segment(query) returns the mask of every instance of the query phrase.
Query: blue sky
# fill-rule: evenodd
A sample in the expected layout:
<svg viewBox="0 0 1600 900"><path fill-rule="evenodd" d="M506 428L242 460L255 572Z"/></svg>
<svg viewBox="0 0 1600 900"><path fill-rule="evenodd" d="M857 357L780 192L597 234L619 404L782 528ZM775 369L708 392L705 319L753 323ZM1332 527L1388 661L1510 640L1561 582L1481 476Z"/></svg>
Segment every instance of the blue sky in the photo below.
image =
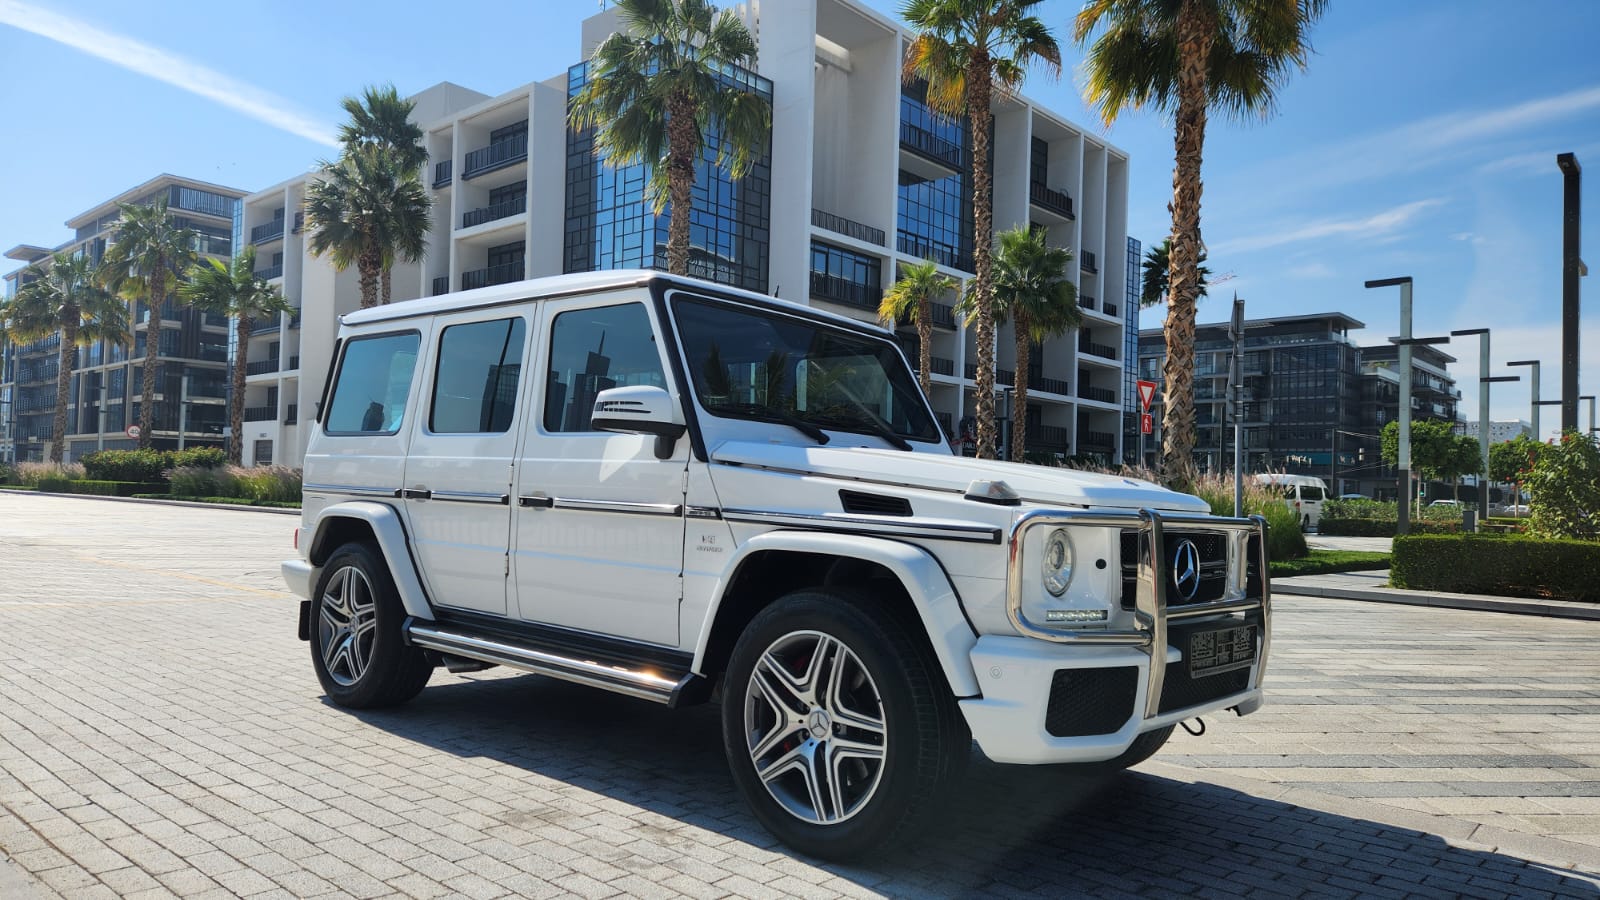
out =
<svg viewBox="0 0 1600 900"><path fill-rule="evenodd" d="M1597 274L1587 280L1583 392L1600 388L1600 132L1600 4L1589 0L1530 0L1511 12L1504 0L1338 0L1313 34L1316 54L1281 94L1279 113L1267 122L1234 123L1214 117L1207 135L1203 226L1214 272L1234 274L1201 309L1202 322L1224 319L1233 290L1247 299L1251 316L1343 311L1367 323L1364 343L1397 333L1397 292L1362 290L1364 279L1410 274L1416 278L1417 334L1435 335L1459 328L1493 327L1496 375L1509 358L1542 358L1544 396L1559 392L1561 180L1553 156L1571 149L1586 165L1584 254ZM255 0L129 4L122 0L0 0L0 107L8 111L0 151L7 184L0 207L0 248L65 241L64 219L163 171L254 190L281 181L330 154L339 98L369 83L393 81L404 94L446 79L489 94L558 74L576 60L580 20L597 9L596 0L389 2L379 17L364 4ZM1169 124L1153 114L1129 114L1105 133L1132 157L1130 228L1148 246L1167 232L1172 153ZM1035 77L1025 93L1081 123L1101 128L1081 99L1077 48L1065 47L1067 70L1058 82ZM1476 418L1476 342L1452 347L1470 418ZM1495 391L1494 418L1528 417L1528 386L1516 383ZM1041 8L1064 42L1076 2L1054 0ZM1160 324L1159 309L1145 312L1146 328ZM892 14L899 2L868 1Z"/></svg>

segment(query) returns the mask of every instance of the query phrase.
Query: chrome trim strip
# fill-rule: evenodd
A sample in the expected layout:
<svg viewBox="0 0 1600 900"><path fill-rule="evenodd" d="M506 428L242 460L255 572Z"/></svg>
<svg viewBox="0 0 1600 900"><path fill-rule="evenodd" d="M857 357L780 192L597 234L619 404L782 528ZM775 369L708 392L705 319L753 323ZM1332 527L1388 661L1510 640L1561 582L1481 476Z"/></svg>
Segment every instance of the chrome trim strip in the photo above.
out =
<svg viewBox="0 0 1600 900"><path fill-rule="evenodd" d="M1261 581L1261 643L1256 672L1255 689L1260 690L1263 682L1271 641L1271 600L1270 573L1268 549L1268 523L1264 516L1255 515L1250 517L1257 523L1257 533L1259 537L1259 565Z"/></svg>
<svg viewBox="0 0 1600 900"><path fill-rule="evenodd" d="M397 488L384 488L354 485L311 483L305 483L302 491L322 491L359 496L367 496L393 498L401 497L401 491Z"/></svg>
<svg viewBox="0 0 1600 900"><path fill-rule="evenodd" d="M1241 599L1225 599L1203 603L1189 604L1168 608L1166 617L1170 620L1177 620L1260 608L1260 600L1253 598L1243 598Z"/></svg>
<svg viewBox="0 0 1600 900"><path fill-rule="evenodd" d="M648 671L637 671L610 667L591 661L567 657L478 637L446 631L418 622L410 626L408 635L415 645L444 652L507 665L545 675L666 704L679 683Z"/></svg>
<svg viewBox="0 0 1600 900"><path fill-rule="evenodd" d="M877 518L833 513L815 514L746 509L724 508L723 517L727 521L835 531L851 531L869 534L951 540L997 544L1001 543L1001 529L992 527L896 516Z"/></svg>
<svg viewBox="0 0 1600 900"><path fill-rule="evenodd" d="M671 504L596 500L558 497L552 497L553 508L578 511L601 512L641 515L680 516L684 510L681 504Z"/></svg>
<svg viewBox="0 0 1600 900"><path fill-rule="evenodd" d="M722 512L718 507L695 506L686 506L686 514L689 518L718 520L722 518Z"/></svg>
<svg viewBox="0 0 1600 900"><path fill-rule="evenodd" d="M509 495L505 493L434 490L431 493L431 499L459 502L505 505L509 504Z"/></svg>
<svg viewBox="0 0 1600 900"><path fill-rule="evenodd" d="M1167 651L1166 608L1166 579L1160 567L1165 558L1162 516L1153 510L1141 509L1139 514L1143 522L1139 545L1138 581L1136 589L1136 617L1144 622L1151 634L1150 657L1147 673L1145 719L1159 714L1160 699L1164 684Z"/></svg>

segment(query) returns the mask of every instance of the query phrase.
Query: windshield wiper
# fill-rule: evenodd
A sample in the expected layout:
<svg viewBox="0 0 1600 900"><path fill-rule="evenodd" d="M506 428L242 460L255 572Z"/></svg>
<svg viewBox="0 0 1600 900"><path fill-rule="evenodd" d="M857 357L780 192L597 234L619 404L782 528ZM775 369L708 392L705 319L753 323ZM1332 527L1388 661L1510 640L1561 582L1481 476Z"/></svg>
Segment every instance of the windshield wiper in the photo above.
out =
<svg viewBox="0 0 1600 900"><path fill-rule="evenodd" d="M830 443L830 437L818 426L783 410L763 404L751 403L722 403L708 409L714 412L724 411L763 416L792 427L822 445Z"/></svg>
<svg viewBox="0 0 1600 900"><path fill-rule="evenodd" d="M897 449L904 451L912 451L913 447L908 441L864 407L858 407L863 417L828 422L844 430L852 430L861 429L882 439Z"/></svg>

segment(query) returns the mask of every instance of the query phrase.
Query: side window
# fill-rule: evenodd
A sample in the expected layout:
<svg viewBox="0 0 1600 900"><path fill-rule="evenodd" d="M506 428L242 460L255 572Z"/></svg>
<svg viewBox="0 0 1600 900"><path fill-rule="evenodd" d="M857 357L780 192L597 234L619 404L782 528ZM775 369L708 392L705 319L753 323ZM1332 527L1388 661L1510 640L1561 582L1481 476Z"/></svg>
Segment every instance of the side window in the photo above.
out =
<svg viewBox="0 0 1600 900"><path fill-rule="evenodd" d="M418 354L419 336L416 332L367 337L347 341L334 386L325 428L329 434L394 434L399 430Z"/></svg>
<svg viewBox="0 0 1600 900"><path fill-rule="evenodd" d="M618 386L647 385L665 386L665 379L650 320L643 304L630 304L564 312L555 317L551 331L549 379L546 390L544 429L550 432L591 432L590 418L595 397L602 390Z"/></svg>
<svg viewBox="0 0 1600 900"><path fill-rule="evenodd" d="M451 326L442 330L430 407L429 430L435 433L502 433L508 430L513 419L525 339L525 327L522 318L513 318Z"/></svg>
<svg viewBox="0 0 1600 900"><path fill-rule="evenodd" d="M1301 491L1302 500L1311 501L1320 501L1325 500L1322 487L1317 486L1302 486Z"/></svg>

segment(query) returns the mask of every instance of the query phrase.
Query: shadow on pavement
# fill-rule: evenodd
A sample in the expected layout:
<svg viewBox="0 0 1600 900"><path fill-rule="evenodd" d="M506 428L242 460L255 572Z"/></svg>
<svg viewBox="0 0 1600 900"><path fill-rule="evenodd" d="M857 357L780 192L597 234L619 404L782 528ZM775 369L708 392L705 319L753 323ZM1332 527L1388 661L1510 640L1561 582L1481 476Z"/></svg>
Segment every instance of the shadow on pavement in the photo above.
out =
<svg viewBox="0 0 1600 900"><path fill-rule="evenodd" d="M1135 771L1099 780L1056 769L993 765L974 749L973 765L944 820L903 848L866 863L846 866L813 862L776 843L747 813L726 770L716 707L709 705L680 711L536 676L494 678L436 685L399 710L358 714L362 719L395 735L466 758L488 759L742 841L755 861L793 857L874 891L892 895L1172 895L1231 897L1246 895L1596 897L1600 880L1500 854L1455 848L1433 835L1285 804L1214 785L1184 783ZM506 823L536 828L578 819L559 804L529 799ZM640 838L670 847L694 842L693 833L640 825ZM517 799L496 794L495 801L517 807Z"/></svg>

